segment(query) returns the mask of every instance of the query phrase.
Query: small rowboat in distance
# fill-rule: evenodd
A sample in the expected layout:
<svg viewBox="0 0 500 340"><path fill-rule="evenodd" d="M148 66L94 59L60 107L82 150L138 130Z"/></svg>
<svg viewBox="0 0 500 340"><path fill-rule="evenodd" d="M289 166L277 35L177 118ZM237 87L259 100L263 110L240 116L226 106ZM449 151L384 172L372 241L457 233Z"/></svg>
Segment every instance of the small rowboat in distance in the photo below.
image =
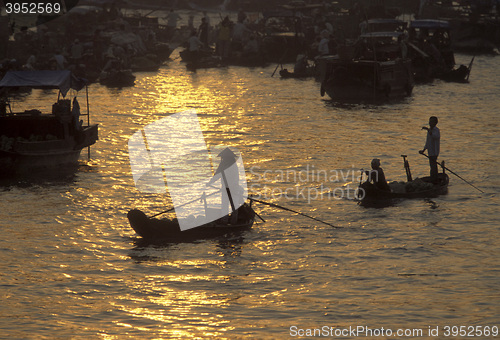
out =
<svg viewBox="0 0 500 340"><path fill-rule="evenodd" d="M224 223L220 220L217 220L204 225L187 230L181 231L178 223L176 219L159 219L147 217L142 211L135 209L129 211L127 215L130 224L134 231L146 241L154 243L175 243L192 242L198 240L217 238L240 233L251 228L254 222L256 214L251 205L244 203L238 210L238 217L236 223L232 224ZM228 219L230 221L230 215Z"/></svg>

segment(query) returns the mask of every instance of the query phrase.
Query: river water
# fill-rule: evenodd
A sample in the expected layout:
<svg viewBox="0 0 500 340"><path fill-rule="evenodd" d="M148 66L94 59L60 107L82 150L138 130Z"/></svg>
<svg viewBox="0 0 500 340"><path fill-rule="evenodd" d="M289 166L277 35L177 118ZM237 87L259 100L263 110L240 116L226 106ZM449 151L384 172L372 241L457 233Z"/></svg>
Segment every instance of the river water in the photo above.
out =
<svg viewBox="0 0 500 340"><path fill-rule="evenodd" d="M92 84L89 89L92 122L100 124L100 141L92 147L90 163L82 152L82 164L75 175L3 181L0 190L0 297L0 337L12 339L81 339L292 338L320 328L333 338L354 338L340 330L362 326L372 329L372 338L404 338L396 335L396 330L419 331L429 339L429 326L438 337L445 337L446 326L500 326L499 156L500 57L478 56L475 60L469 84L435 83L416 86L412 96L399 102L378 104L340 104L320 97L319 84L313 80L282 80L271 75L276 65L253 69L234 67L188 72L179 60L171 61L156 73L138 73L135 87L118 90ZM168 196L142 193L135 188L128 157L127 140L138 129L165 116L195 108L208 146L232 145L242 153L250 194L329 222L338 228L257 203L256 210L265 220L237 238L168 245L144 245L129 226L125 213L134 206L152 214L171 207ZM483 194L451 174L448 194L431 200L414 199L379 208L362 207L351 199L361 168L368 169L372 158L380 158L388 180L405 180L401 154L408 154L414 177L428 175L428 162L418 152L423 146L426 132L421 130L430 115L438 115L442 138L441 157L449 168L483 190ZM57 93L37 90L17 105L50 108ZM458 54L457 61L466 65L472 57Z"/></svg>

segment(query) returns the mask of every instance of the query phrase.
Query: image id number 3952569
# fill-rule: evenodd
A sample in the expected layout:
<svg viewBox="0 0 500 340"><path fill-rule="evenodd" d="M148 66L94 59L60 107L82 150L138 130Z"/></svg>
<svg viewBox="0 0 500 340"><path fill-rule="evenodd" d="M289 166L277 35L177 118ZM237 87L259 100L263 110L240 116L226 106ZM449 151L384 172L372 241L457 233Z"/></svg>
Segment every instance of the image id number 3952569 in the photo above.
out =
<svg viewBox="0 0 500 340"><path fill-rule="evenodd" d="M498 326L443 326L443 336L448 337L448 336L459 337L494 337L498 336L499 330Z"/></svg>
<svg viewBox="0 0 500 340"><path fill-rule="evenodd" d="M43 2L16 2L5 2L5 10L6 14L59 14L61 11L61 5L58 1L50 2L51 1Z"/></svg>

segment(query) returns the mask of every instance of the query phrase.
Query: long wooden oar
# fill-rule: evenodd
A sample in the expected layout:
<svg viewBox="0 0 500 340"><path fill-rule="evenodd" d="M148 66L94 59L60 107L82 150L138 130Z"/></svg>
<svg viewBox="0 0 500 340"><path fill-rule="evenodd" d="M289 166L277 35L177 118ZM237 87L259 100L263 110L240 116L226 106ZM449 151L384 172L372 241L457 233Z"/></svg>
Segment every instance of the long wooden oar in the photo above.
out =
<svg viewBox="0 0 500 340"><path fill-rule="evenodd" d="M273 207L292 212L300 215L314 220L330 226L336 228L342 228L337 226L336 226L324 221L320 220L316 218L297 211L288 208L272 203L260 200L250 197L248 197L249 200Z"/></svg>
<svg viewBox="0 0 500 340"><path fill-rule="evenodd" d="M272 77L273 77L277 70L280 65L282 65L281 62L279 63L278 64L274 70L271 76Z"/></svg>
<svg viewBox="0 0 500 340"><path fill-rule="evenodd" d="M288 49L286 49L284 53L280 59L277 66L276 67L274 71L271 76L272 78L281 64L282 67L283 61L285 58L288 52Z"/></svg>
<svg viewBox="0 0 500 340"><path fill-rule="evenodd" d="M471 183L463 178L459 175L454 172L445 166L436 161L435 161L436 163L446 170L459 178L482 193L484 193L485 192L475 186ZM430 159L430 158L427 154L423 153L421 153L421 154Z"/></svg>

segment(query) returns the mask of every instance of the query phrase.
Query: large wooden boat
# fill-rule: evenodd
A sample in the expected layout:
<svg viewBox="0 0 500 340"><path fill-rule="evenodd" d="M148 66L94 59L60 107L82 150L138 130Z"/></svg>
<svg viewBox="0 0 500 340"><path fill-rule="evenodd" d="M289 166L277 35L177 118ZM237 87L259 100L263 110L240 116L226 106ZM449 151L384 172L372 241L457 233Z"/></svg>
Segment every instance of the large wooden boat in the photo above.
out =
<svg viewBox="0 0 500 340"><path fill-rule="evenodd" d="M426 19L424 20L414 20L410 22L409 29L409 54L412 60L412 64L414 71L415 79L422 82L429 81L437 78L451 82L467 82L469 78L472 63L468 66L462 65L456 68L454 53L451 47L450 28L449 22L444 20L434 20Z"/></svg>
<svg viewBox="0 0 500 340"><path fill-rule="evenodd" d="M377 32L363 34L354 46L346 46L339 48L339 54L332 56L324 56L317 59L320 71L321 87L321 95L328 94L333 100L382 100L405 97L411 95L414 84L411 62L409 58L402 58L398 43L401 32Z"/></svg>
<svg viewBox="0 0 500 340"><path fill-rule="evenodd" d="M65 97L69 89L79 91L85 87L85 82L72 75L70 71L19 71L17 72L8 72L0 82L0 92L7 93L0 101L0 172L3 176L15 174L30 174L46 169L57 171L63 167L77 165L81 150L95 143L98 138L98 124L90 125L89 112L80 115L80 108L75 95L72 102L68 99L61 99L60 96ZM44 114L38 109L33 109L20 112L12 112L8 94L8 90L16 90L20 88L44 88L59 89L58 101L52 106L52 113ZM86 126L80 116L87 116Z"/></svg>
<svg viewBox="0 0 500 340"><path fill-rule="evenodd" d="M225 223L221 220L217 220L204 225L183 231L180 230L179 225L176 219L159 219L147 217L145 213L136 209L130 210L127 215L130 225L138 235L148 242L163 242L172 243L191 242L196 240L222 237L232 234L240 233L251 228L254 222L256 214L251 206L245 203L238 210L238 215L236 223ZM230 216L227 220L231 220Z"/></svg>

